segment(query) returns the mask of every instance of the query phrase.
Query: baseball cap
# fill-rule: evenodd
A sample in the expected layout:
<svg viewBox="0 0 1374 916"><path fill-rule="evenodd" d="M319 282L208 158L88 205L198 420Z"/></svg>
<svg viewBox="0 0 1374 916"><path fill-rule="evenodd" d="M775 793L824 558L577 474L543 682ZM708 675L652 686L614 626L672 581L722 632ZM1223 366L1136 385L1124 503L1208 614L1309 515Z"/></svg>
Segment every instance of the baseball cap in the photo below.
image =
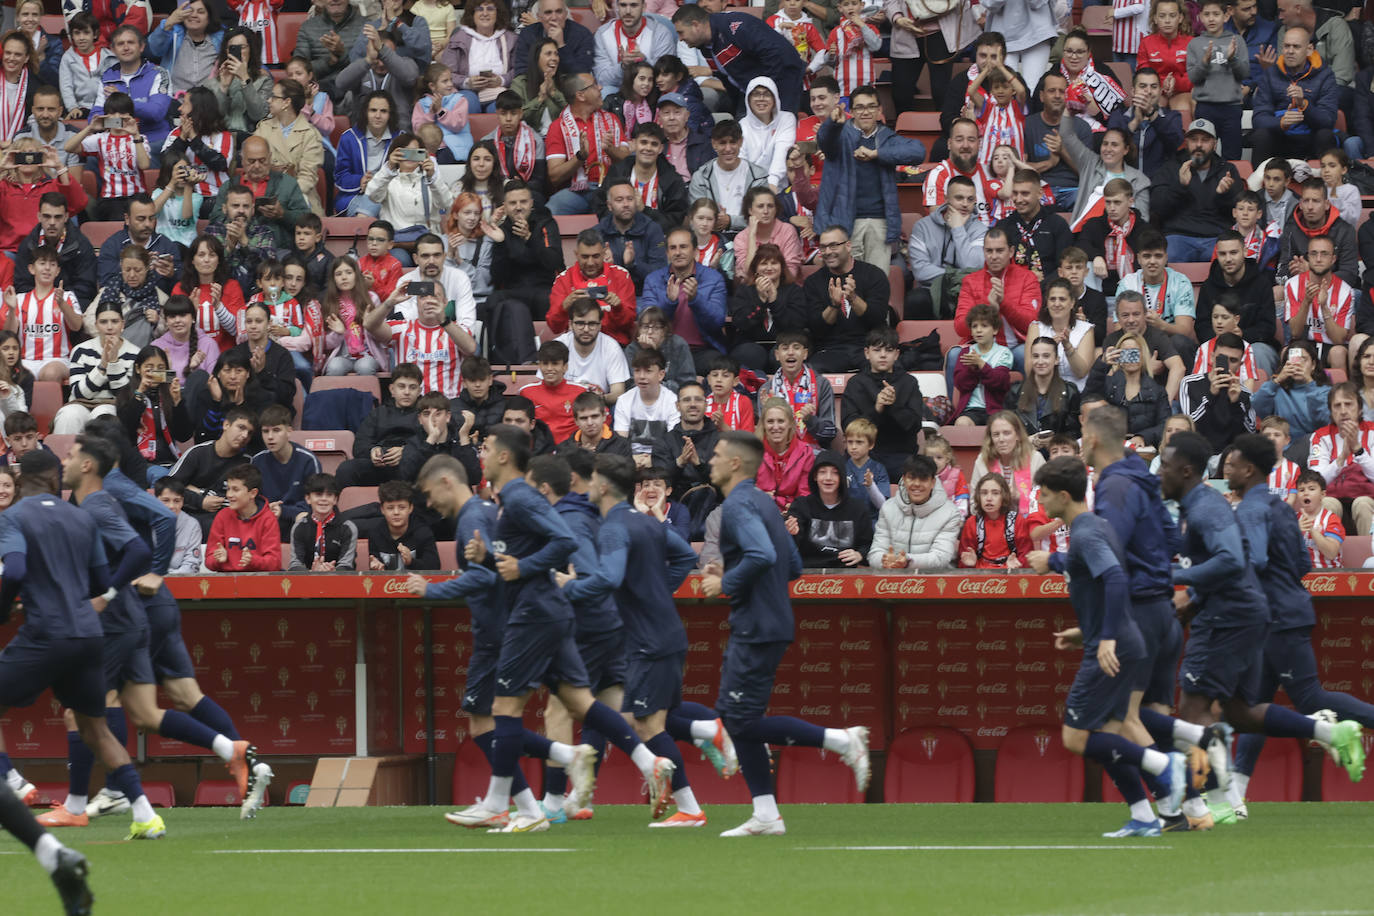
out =
<svg viewBox="0 0 1374 916"><path fill-rule="evenodd" d="M669 92L660 97L658 103L660 107L664 104L674 104L685 109L689 107L688 101L683 94L676 92Z"/></svg>
<svg viewBox="0 0 1374 916"><path fill-rule="evenodd" d="M1218 138L1218 134L1213 122L1207 119L1199 118L1194 120L1189 124L1185 135L1197 132L1201 132L1209 135L1214 138Z"/></svg>

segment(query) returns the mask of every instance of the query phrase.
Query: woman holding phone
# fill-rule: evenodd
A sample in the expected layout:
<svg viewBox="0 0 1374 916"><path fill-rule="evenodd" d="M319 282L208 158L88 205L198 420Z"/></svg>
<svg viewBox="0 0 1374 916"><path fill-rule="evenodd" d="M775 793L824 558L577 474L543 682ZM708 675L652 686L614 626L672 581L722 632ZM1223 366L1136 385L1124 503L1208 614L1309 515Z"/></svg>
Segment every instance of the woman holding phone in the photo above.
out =
<svg viewBox="0 0 1374 916"><path fill-rule="evenodd" d="M1319 364L1315 343L1308 340L1294 340L1283 349L1284 359L1274 376L1262 384L1252 397L1252 407L1257 418L1279 415L1289 422L1292 442L1287 454L1293 461L1304 461L1312 432L1330 423L1328 403L1329 380ZM1370 395L1374 385L1374 337L1364 343L1356 354L1351 377L1361 392L1363 419L1367 419L1372 415Z"/></svg>
<svg viewBox="0 0 1374 916"><path fill-rule="evenodd" d="M427 155L419 138L411 133L402 131L392 142L386 161L367 184L365 193L369 199L380 205L379 217L396 227L396 242L412 242L427 231L443 235L443 222L453 201L452 190L446 182L438 179L435 161Z"/></svg>
<svg viewBox="0 0 1374 916"><path fill-rule="evenodd" d="M120 272L103 287L85 314L85 332L93 336L97 333L96 318L102 306L111 305L120 309L124 317L124 338L136 347L143 347L166 330L161 308L168 295L158 287L151 269L153 253L142 246L130 243L120 251Z"/></svg>
<svg viewBox="0 0 1374 916"><path fill-rule="evenodd" d="M1108 403L1122 408L1127 412L1128 445L1132 447L1157 446L1165 422L1171 414L1169 398L1165 389L1155 382L1150 372L1145 371L1149 356L1145 340L1137 334L1127 333L1119 339L1113 365L1106 378L1104 396Z"/></svg>
<svg viewBox="0 0 1374 916"><path fill-rule="evenodd" d="M126 434L140 454L150 465L146 485L150 486L167 472L180 455L177 443L189 440L194 434L195 428L181 382L171 369L166 352L157 346L149 345L140 349L133 361L135 384L122 390L117 400L117 416Z"/></svg>
<svg viewBox="0 0 1374 916"><path fill-rule="evenodd" d="M213 71L199 85L212 93L228 129L239 134L250 132L262 120L268 116L268 102L274 82L271 74L263 68L261 60L261 37L252 30L239 26L226 31Z"/></svg>
<svg viewBox="0 0 1374 916"><path fill-rule="evenodd" d="M511 84L515 69L512 65L516 34L511 30L507 6L500 0L476 0L465 5L458 27L450 35L447 45L437 59L452 72L454 86L468 99L470 111L493 112L497 95Z"/></svg>

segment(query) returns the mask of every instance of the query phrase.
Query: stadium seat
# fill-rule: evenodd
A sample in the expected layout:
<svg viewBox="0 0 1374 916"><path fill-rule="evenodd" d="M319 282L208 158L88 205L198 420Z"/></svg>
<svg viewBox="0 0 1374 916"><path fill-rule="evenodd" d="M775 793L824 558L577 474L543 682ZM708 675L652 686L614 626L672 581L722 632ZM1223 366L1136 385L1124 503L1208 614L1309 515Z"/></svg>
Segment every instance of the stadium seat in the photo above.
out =
<svg viewBox="0 0 1374 916"><path fill-rule="evenodd" d="M292 13L282 12L276 14L277 28L277 42L280 60L284 63L293 56L300 28L307 17L307 13Z"/></svg>
<svg viewBox="0 0 1374 916"><path fill-rule="evenodd" d="M223 780L203 780L198 783L195 792L193 805L198 807L205 806L239 806L242 801L236 781L230 779Z"/></svg>
<svg viewBox="0 0 1374 916"><path fill-rule="evenodd" d="M44 14L40 20L40 28L45 32L65 39L66 21L64 16L60 14ZM64 39L64 46L69 46L65 41Z"/></svg>
<svg viewBox="0 0 1374 916"><path fill-rule="evenodd" d="M1199 284L1205 281L1210 271L1211 266L1210 262L1171 262L1169 266L1177 270L1195 284Z"/></svg>
<svg viewBox="0 0 1374 916"><path fill-rule="evenodd" d="M985 429L981 427L953 426L945 426L940 428L940 434L956 447L970 447L981 448L986 434Z"/></svg>
<svg viewBox="0 0 1374 916"><path fill-rule="evenodd" d="M368 375L349 375L347 376L319 376L315 378L312 387L312 392L343 388L351 388L369 393L377 401L381 401L381 386L376 376Z"/></svg>
<svg viewBox="0 0 1374 916"><path fill-rule="evenodd" d="M319 458L323 472L332 474L343 461L351 458L354 440L353 432L349 430L292 430L290 437L293 443L314 453Z"/></svg>
<svg viewBox="0 0 1374 916"><path fill-rule="evenodd" d="M1087 6L1082 9L1081 18L1081 23L1090 35L1111 35L1113 27L1112 6Z"/></svg>
<svg viewBox="0 0 1374 916"><path fill-rule="evenodd" d="M1246 792L1247 801L1295 802L1301 800L1303 775L1302 743L1295 739L1269 739L1266 743Z"/></svg>
<svg viewBox="0 0 1374 916"><path fill-rule="evenodd" d="M330 134L330 141L333 146L337 148L340 137L352 126L351 120L347 115L341 114L336 112L334 116L334 126Z"/></svg>
<svg viewBox="0 0 1374 916"><path fill-rule="evenodd" d="M864 798L855 785L853 771L844 763L839 754L808 748L791 747L780 751L777 765L776 790L779 802L787 804L805 804L862 803Z"/></svg>
<svg viewBox="0 0 1374 916"><path fill-rule="evenodd" d="M591 9L587 8L576 8L568 10L572 19L594 33L599 28L602 23L597 18Z"/></svg>
<svg viewBox="0 0 1374 916"><path fill-rule="evenodd" d="M909 373L918 383L922 396L926 398L945 396L949 393L943 372L933 371L921 371Z"/></svg>
<svg viewBox="0 0 1374 916"><path fill-rule="evenodd" d="M339 500L338 511L342 512L372 503L377 502L377 487L370 487L350 486L343 489Z"/></svg>
<svg viewBox="0 0 1374 916"><path fill-rule="evenodd" d="M44 442L48 447L56 456L60 461L65 458L74 443L75 435L67 434L50 434L44 437Z"/></svg>
<svg viewBox="0 0 1374 916"><path fill-rule="evenodd" d="M1063 747L1058 724L1047 724L1013 727L998 747L995 780L995 800L999 802L1077 802L1083 799L1084 778L1082 761Z"/></svg>
<svg viewBox="0 0 1374 916"><path fill-rule="evenodd" d="M939 112L924 112L908 111L897 115L895 132L905 137L919 140L924 145L928 156L936 141L942 136ZM904 230L903 236L908 235Z"/></svg>
<svg viewBox="0 0 1374 916"><path fill-rule="evenodd" d="M449 571L458 571L458 562L457 541L436 541L440 570Z"/></svg>
<svg viewBox="0 0 1374 916"><path fill-rule="evenodd" d="M365 561L370 554L370 547L368 538L358 537L355 543L355 569L367 570L369 564Z"/></svg>
<svg viewBox="0 0 1374 916"><path fill-rule="evenodd" d="M889 289L889 304L892 309L898 323L904 318L905 286L904 266L900 264L891 264L888 271Z"/></svg>
<svg viewBox="0 0 1374 916"><path fill-rule="evenodd" d="M916 222L922 218L920 214L914 213L902 213L902 219L901 242L901 251L905 253L907 246L908 240Z"/></svg>
<svg viewBox="0 0 1374 916"><path fill-rule="evenodd" d="M963 733L955 729L934 726L906 731L896 737L888 748L882 801L889 803L973 802L975 786L974 763L972 748Z"/></svg>
<svg viewBox="0 0 1374 916"><path fill-rule="evenodd" d="M167 808L175 807L175 797L174 788L171 782L161 781L150 782L146 781L141 784L149 801L154 807Z"/></svg>
<svg viewBox="0 0 1374 916"><path fill-rule="evenodd" d="M45 434L50 427L52 419L63 404L61 383L48 381L35 381L33 389L33 401L30 405L29 411L36 421L41 434Z"/></svg>
<svg viewBox="0 0 1374 916"><path fill-rule="evenodd" d="M474 141L479 140L498 128L498 116L494 113L469 113L468 125Z"/></svg>
<svg viewBox="0 0 1374 916"><path fill-rule="evenodd" d="M1330 756L1324 753L1322 771L1322 800L1328 801L1369 802L1374 801L1374 780L1367 778L1358 783L1352 783L1343 767L1339 766L1331 760Z"/></svg>
<svg viewBox="0 0 1374 916"><path fill-rule="evenodd" d="M1363 567L1365 560L1371 556L1371 535L1347 535L1342 544L1341 563L1342 567L1358 569Z"/></svg>
<svg viewBox="0 0 1374 916"><path fill-rule="evenodd" d="M111 236L123 230L125 226L122 221L93 221L81 224L81 232L95 249L99 249L104 242Z"/></svg>
<svg viewBox="0 0 1374 916"><path fill-rule="evenodd" d="M684 760L684 769L697 800L700 804L749 804L751 800L748 788L742 776L738 774L728 779L722 779L696 746L678 741L679 750Z"/></svg>
<svg viewBox="0 0 1374 916"><path fill-rule="evenodd" d="M560 230L561 236L565 238L575 238L581 231L596 227L599 218L594 215L562 215L555 218ZM570 264L575 262L569 260Z"/></svg>
<svg viewBox="0 0 1374 916"><path fill-rule="evenodd" d="M954 328L953 320L932 321L903 320L897 324L896 328L899 338L903 342L909 342L927 336L933 330L939 332L942 352L961 342Z"/></svg>
<svg viewBox="0 0 1374 916"><path fill-rule="evenodd" d="M764 7L760 6L746 5L747 6L731 7L729 11L744 13L754 16L761 19L765 18L764 13Z"/></svg>
<svg viewBox="0 0 1374 916"><path fill-rule="evenodd" d="M310 787L309 781L305 780L297 780L289 784L286 791L285 799L287 805L296 806L304 805L308 799Z"/></svg>

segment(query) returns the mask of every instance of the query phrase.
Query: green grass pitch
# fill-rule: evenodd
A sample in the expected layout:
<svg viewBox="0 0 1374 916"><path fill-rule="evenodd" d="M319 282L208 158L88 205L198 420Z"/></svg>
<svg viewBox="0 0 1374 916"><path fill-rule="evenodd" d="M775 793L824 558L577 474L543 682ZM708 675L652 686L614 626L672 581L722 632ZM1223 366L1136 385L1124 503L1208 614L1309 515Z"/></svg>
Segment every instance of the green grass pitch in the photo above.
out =
<svg viewBox="0 0 1374 916"><path fill-rule="evenodd" d="M255 821L239 822L236 809L172 809L164 812L170 832L163 841L124 843L127 814L109 817L88 828L58 832L90 858L97 914L226 916L472 913L813 913L1079 914L1282 913L1335 916L1374 912L1374 869L1370 869L1374 805L1252 804L1249 822L1207 833L1122 841L1099 836L1127 819L1121 805L935 805L785 806L786 837L723 839L716 834L746 818L745 807L712 806L706 829L647 830L644 808L599 806L595 819L523 836L496 836L452 827L436 808L266 809ZM57 898L41 871L11 837L0 840L4 912L20 914L58 913Z"/></svg>

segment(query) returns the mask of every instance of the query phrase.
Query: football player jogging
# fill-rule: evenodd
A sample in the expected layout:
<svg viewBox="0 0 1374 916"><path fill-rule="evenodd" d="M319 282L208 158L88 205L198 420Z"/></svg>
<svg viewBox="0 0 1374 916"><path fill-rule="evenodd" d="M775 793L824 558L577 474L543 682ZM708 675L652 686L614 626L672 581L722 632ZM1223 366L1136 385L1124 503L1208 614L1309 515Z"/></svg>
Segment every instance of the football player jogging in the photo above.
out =
<svg viewBox="0 0 1374 916"><path fill-rule="evenodd" d="M1335 749L1351 778L1357 781L1363 774L1362 730L1357 722L1316 721L1292 710L1261 700L1260 690L1265 648L1272 612L1246 555L1268 559L1269 551L1247 551L1247 536L1253 539L1259 532L1240 525L1225 497L1206 483L1206 469L1212 450L1204 437L1187 431L1174 434L1162 454L1160 472L1163 497L1178 500L1184 539L1172 580L1188 588L1175 594L1174 602L1182 621L1192 623L1179 675L1182 694L1178 717L1206 726L1218 721L1213 705L1219 702L1224 720L1238 731L1318 741Z"/></svg>
<svg viewBox="0 0 1374 916"><path fill-rule="evenodd" d="M1123 409L1102 405L1085 420L1081 448L1088 465L1098 469L1094 512L1110 524L1121 546L1128 577L1132 613L1144 641L1146 660L1137 670L1138 683L1124 735L1157 750L1171 747L1187 754L1191 779L1186 793L1203 805L1197 793L1210 769L1223 774L1230 759L1226 735L1220 726L1201 726L1172 717L1175 677L1184 641L1172 600L1171 559L1182 537L1160 498L1159 482L1136 452L1124 448L1128 423ZM1148 774L1146 780L1160 806L1164 832L1189 829L1192 823L1182 811L1168 808L1169 789ZM1113 764L1107 771L1129 804L1140 798L1140 785ZM1137 731L1136 726L1146 728L1149 738ZM1129 792L1122 789L1123 782L1129 784Z"/></svg>
<svg viewBox="0 0 1374 916"><path fill-rule="evenodd" d="M636 511L629 502L635 491L637 469L631 458L606 454L598 457L587 496L604 518L596 537L598 569L589 576L578 577L576 570L555 576L569 598L576 603L612 596L625 629L625 671L622 713L633 718L634 730L651 752L673 762L672 795L678 811L666 820L651 822L650 827L704 827L706 820L689 785L678 744L665 729L669 712L680 705L688 641L672 596L698 562L694 550L676 534L654 518Z"/></svg>
<svg viewBox="0 0 1374 916"><path fill-rule="evenodd" d="M1312 564L1293 508L1268 490L1267 478L1277 459L1271 442L1261 434L1238 435L1225 458L1223 469L1231 491L1241 497L1235 517L1251 543L1250 558L1272 609L1273 621L1264 644L1257 700L1269 704L1281 685L1299 713L1336 723L1334 730L1360 734L1363 727L1374 726L1374 707L1344 693L1327 692L1322 688L1310 636L1316 621L1311 597L1302 580ZM1237 737L1233 778L1226 795L1236 818L1246 819L1245 791L1265 742L1264 734L1247 734ZM1327 749L1355 782L1363 776L1363 754L1351 755L1328 744ZM1362 750L1362 742L1356 738L1353 746Z"/></svg>
<svg viewBox="0 0 1374 916"><path fill-rule="evenodd" d="M468 561L493 567L502 580L507 614L496 673L491 783L483 801L448 816L450 821L469 827L495 827L518 833L549 829L542 810L507 818L512 783L525 740L521 716L533 688L543 683L555 691L573 718L600 732L631 759L649 784L651 803L657 818L666 807L674 764L669 759L656 756L636 738L625 719L593 697L574 638L575 620L572 608L550 573L564 570L577 544L566 524L544 498L524 480L530 458L530 437L523 429L499 424L488 431L479 453L484 475L501 503L493 540L487 541L476 531L464 549ZM586 744L571 749L552 743L546 754L566 768L573 787L567 802L575 809L582 807L595 785L595 751Z"/></svg>
<svg viewBox="0 0 1374 916"><path fill-rule="evenodd" d="M1087 469L1079 459L1063 456L1050 461L1036 474L1041 506L1050 517L1062 520L1069 529L1069 551L1062 553L1033 552L1027 557L1032 568L1041 574L1052 571L1066 576L1070 601L1080 626L1055 634L1056 648L1065 649L1081 644L1084 654L1065 702L1062 741L1067 750L1102 764L1130 806L1130 818L1122 828L1103 835L1110 838L1161 836L1162 828L1141 788L1141 772L1157 776L1168 794L1166 804L1176 809L1182 798L1186 776L1184 755L1176 751L1166 754L1127 739L1122 733L1134 700L1139 702L1140 671L1150 668L1145 643L1132 612L1124 551L1111 525L1086 508Z"/></svg>
<svg viewBox="0 0 1374 916"><path fill-rule="evenodd" d="M866 791L871 774L866 727L825 728L796 718L766 715L777 669L795 635L788 583L801 575L802 561L772 497L756 488L755 479L763 459L763 444L754 434L741 431L723 431L709 465L711 483L722 493L720 538L721 562L708 564L700 581L704 597L728 596L730 634L723 659L717 709L734 743L740 768L753 801L753 814L745 823L720 835L731 837L785 834L785 826L774 796L768 745L817 747L839 754L853 771L859 792Z"/></svg>
<svg viewBox="0 0 1374 916"><path fill-rule="evenodd" d="M412 573L405 582L409 594L433 601L464 600L471 614L473 648L463 692L462 708L469 716L471 736L490 764L494 735L492 707L496 684L496 671L506 613L501 579L492 568L470 562L464 557L459 560L461 574L456 578L432 584L422 576ZM497 521L497 506L474 495L462 463L452 456L440 455L428 459L417 478L417 486L424 494L430 507L447 519L455 519L455 530L479 535L490 544ZM537 820L540 814L534 795L517 766L511 785L511 796L520 815ZM547 743L546 739L526 731L526 742ZM489 827L505 827L509 822L508 811L504 820L498 816ZM460 823L456 813L447 816L451 822Z"/></svg>

